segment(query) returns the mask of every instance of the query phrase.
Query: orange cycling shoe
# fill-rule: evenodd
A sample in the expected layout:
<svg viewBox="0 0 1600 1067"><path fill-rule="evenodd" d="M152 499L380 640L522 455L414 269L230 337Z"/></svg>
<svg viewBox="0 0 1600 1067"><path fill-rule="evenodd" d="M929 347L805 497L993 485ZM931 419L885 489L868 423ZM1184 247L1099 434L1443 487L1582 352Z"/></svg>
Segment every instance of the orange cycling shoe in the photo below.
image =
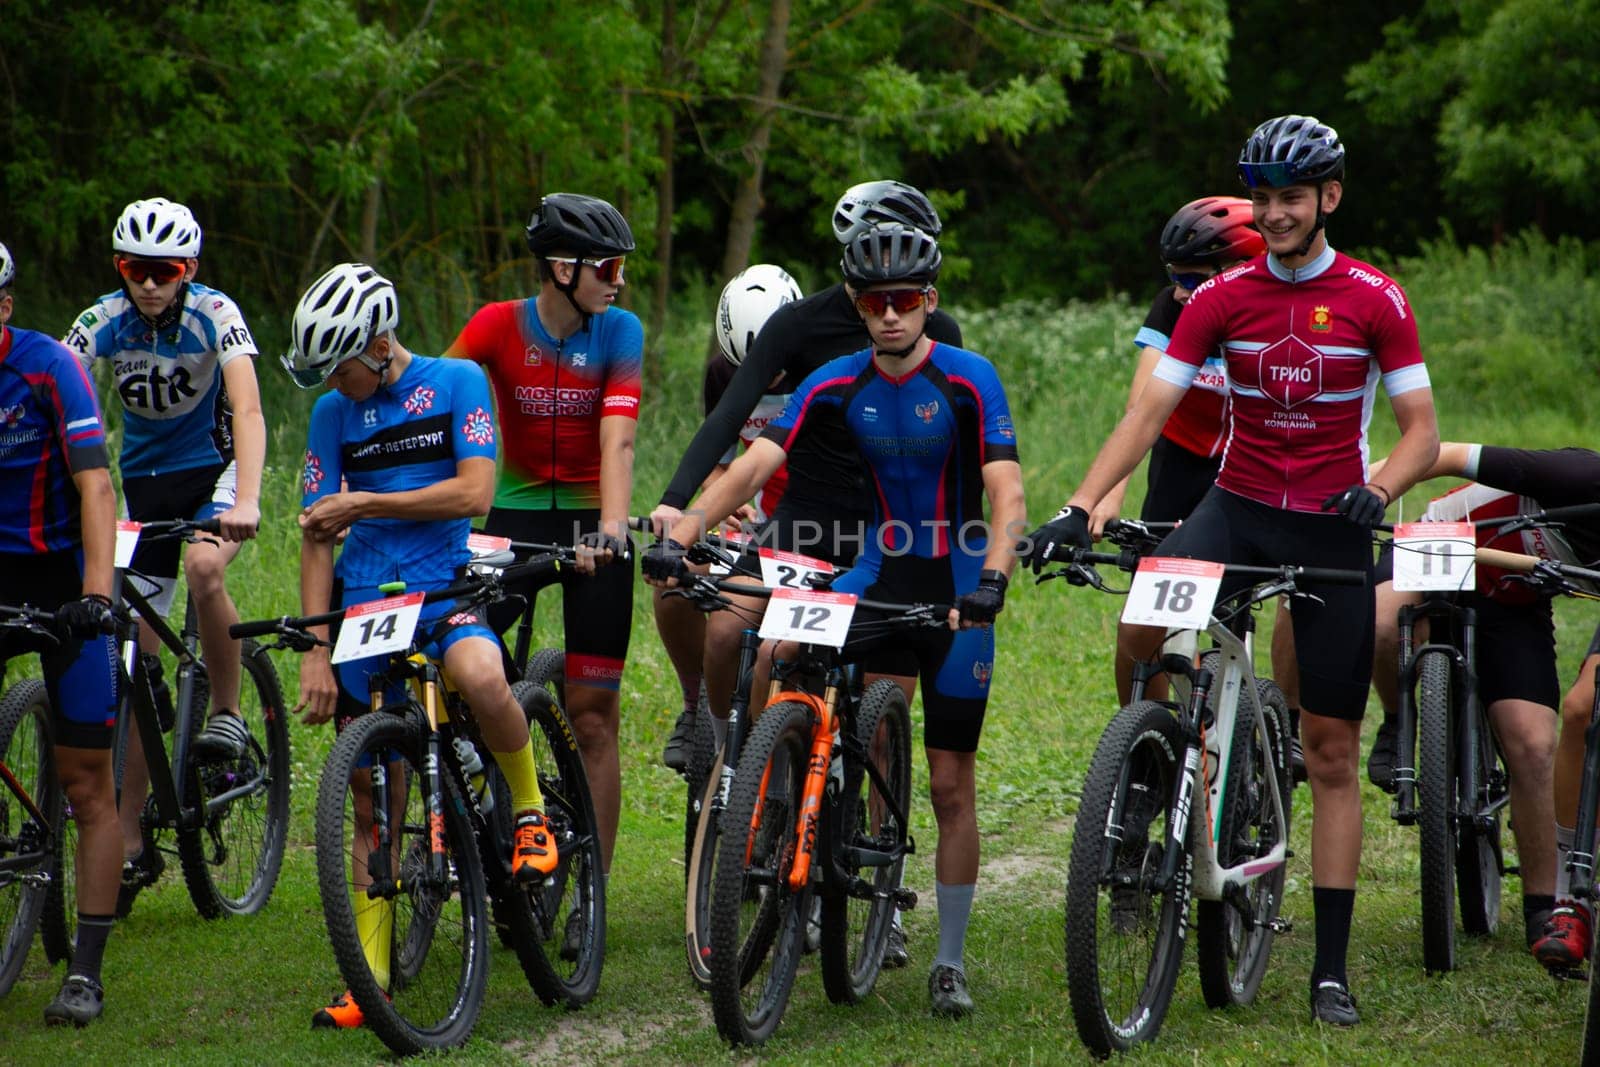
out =
<svg viewBox="0 0 1600 1067"><path fill-rule="evenodd" d="M358 1028L364 1024L364 1014L348 990L338 996L327 1006L316 1011L312 1019L312 1028L339 1028L343 1029Z"/></svg>
<svg viewBox="0 0 1600 1067"><path fill-rule="evenodd" d="M516 818L511 861L513 878L524 883L539 881L556 870L559 860L559 856L543 813L536 808L518 813Z"/></svg>

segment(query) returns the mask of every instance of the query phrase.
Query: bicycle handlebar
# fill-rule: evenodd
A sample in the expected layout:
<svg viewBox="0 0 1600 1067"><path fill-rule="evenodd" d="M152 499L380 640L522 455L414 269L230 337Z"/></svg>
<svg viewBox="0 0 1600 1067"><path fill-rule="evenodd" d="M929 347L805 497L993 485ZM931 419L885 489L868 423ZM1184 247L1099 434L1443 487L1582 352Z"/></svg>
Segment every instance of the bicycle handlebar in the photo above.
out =
<svg viewBox="0 0 1600 1067"><path fill-rule="evenodd" d="M1481 547L1475 550L1475 558L1478 563L1520 573L1532 573L1539 569L1549 570L1563 577L1600 582L1600 571L1567 564L1534 556Z"/></svg>

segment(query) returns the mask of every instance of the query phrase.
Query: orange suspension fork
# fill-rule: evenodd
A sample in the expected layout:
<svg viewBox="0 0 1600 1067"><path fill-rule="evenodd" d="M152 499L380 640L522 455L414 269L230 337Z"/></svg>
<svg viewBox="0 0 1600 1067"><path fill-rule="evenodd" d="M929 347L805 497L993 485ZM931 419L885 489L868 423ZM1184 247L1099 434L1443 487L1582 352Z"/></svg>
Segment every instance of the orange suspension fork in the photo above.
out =
<svg viewBox="0 0 1600 1067"><path fill-rule="evenodd" d="M800 893L807 884L815 850L818 820L831 760L838 719L834 713L837 696L837 688L830 686L822 699L810 695L806 701L818 712L796 826L797 849L787 879L790 892Z"/></svg>

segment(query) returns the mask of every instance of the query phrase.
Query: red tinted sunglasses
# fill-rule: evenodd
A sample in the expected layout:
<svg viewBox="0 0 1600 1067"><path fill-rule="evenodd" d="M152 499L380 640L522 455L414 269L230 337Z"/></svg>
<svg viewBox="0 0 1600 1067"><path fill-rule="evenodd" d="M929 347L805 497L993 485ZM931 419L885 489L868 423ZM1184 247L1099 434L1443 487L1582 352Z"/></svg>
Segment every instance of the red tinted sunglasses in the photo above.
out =
<svg viewBox="0 0 1600 1067"><path fill-rule="evenodd" d="M164 285L178 280L185 274L187 264L182 260L159 260L120 258L117 263L120 274L132 284L142 285L148 280L153 280L158 285Z"/></svg>
<svg viewBox="0 0 1600 1067"><path fill-rule="evenodd" d="M891 306L897 314L906 314L924 306L927 299L929 288L869 291L860 293L855 297L855 305L862 314L875 317L882 317Z"/></svg>
<svg viewBox="0 0 1600 1067"><path fill-rule="evenodd" d="M616 284L622 281L624 274L625 256L614 256L601 259L585 259L550 257L551 262L574 264L582 263L591 267L599 280L607 284Z"/></svg>

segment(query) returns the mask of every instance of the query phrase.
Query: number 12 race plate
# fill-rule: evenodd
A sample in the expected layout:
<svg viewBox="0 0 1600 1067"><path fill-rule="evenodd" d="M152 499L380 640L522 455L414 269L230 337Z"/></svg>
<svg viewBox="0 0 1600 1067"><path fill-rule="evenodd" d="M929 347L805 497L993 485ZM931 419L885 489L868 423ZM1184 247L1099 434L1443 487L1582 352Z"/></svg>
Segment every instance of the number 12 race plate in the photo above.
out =
<svg viewBox="0 0 1600 1067"><path fill-rule="evenodd" d="M856 595L810 590L775 589L770 598L759 632L763 639L792 640L838 648L844 644L857 599Z"/></svg>
<svg viewBox="0 0 1600 1067"><path fill-rule="evenodd" d="M1148 557L1141 560L1132 581L1122 614L1122 621L1132 624L1165 626L1170 629L1203 629L1208 625L1224 572L1223 564L1200 560L1159 557Z"/></svg>
<svg viewBox="0 0 1600 1067"><path fill-rule="evenodd" d="M417 592L349 606L346 610L338 638L329 662L334 664L405 650L409 647L418 621L426 593Z"/></svg>

